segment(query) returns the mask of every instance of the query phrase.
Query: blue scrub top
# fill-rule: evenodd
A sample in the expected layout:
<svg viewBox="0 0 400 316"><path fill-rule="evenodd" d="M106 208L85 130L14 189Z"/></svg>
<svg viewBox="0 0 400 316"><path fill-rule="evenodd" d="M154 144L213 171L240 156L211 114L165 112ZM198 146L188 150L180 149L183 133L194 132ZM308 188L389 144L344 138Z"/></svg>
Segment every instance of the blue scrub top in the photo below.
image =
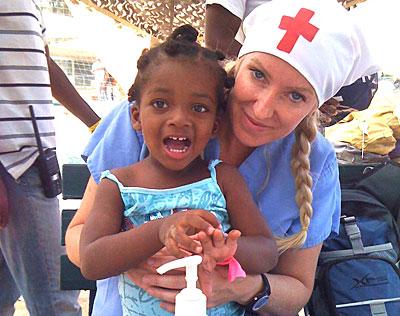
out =
<svg viewBox="0 0 400 316"><path fill-rule="evenodd" d="M295 187L290 165L292 147L295 141L294 132L282 139L256 148L251 154L241 165L239 169L247 184L264 217L275 235L283 237L292 235L300 230L299 210L295 202ZM112 111L100 124L92 136L84 152L83 156L87 157L87 165L95 181L99 182L101 171L125 166L136 162L145 157L147 151L143 141L142 134L133 130L130 120L130 110L131 106L128 102L124 102ZM334 150L330 143L319 133L312 145L310 157L311 173L313 184L312 188L313 196L313 214L305 243L302 248L308 248L320 244L332 233L338 233L340 210L340 188L338 172L338 167ZM205 155L206 160L219 158L219 144L215 138L206 146ZM116 312L108 315L121 315ZM96 301L94 308L96 312Z"/></svg>

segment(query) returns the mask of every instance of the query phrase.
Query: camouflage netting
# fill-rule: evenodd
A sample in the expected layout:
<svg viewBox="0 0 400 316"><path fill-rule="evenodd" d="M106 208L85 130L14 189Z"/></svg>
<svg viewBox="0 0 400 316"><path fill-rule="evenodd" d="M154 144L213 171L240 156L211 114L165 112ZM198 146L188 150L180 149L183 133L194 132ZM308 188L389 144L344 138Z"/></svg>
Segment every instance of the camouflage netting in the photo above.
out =
<svg viewBox="0 0 400 316"><path fill-rule="evenodd" d="M171 32L175 28L183 24L189 24L195 27L203 36L204 30L205 0L157 0L153 1L149 0L79 0L120 21L123 20L163 41Z"/></svg>
<svg viewBox="0 0 400 316"><path fill-rule="evenodd" d="M365 0L339 0L337 1L342 2L344 7L349 8L356 7L357 5L358 4L367 1Z"/></svg>
<svg viewBox="0 0 400 316"><path fill-rule="evenodd" d="M78 0L104 13L121 22L124 22L161 40L165 40L172 30L183 24L189 24L196 28L200 33L200 37L203 37L204 33L205 7L205 0ZM342 3L345 8L351 8L367 0L337 0Z"/></svg>

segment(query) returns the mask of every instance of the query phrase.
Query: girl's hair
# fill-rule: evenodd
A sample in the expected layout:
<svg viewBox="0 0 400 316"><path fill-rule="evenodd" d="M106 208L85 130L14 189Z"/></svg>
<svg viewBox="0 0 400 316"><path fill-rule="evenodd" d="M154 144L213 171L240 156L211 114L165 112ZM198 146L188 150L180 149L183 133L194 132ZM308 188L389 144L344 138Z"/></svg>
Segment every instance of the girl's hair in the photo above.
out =
<svg viewBox="0 0 400 316"><path fill-rule="evenodd" d="M291 248L298 248L303 245L307 237L307 233L312 215L313 211L312 204L312 178L310 172L310 162L309 157L311 150L311 144L316 137L318 129L319 111L315 110L304 118L295 129L295 142L292 149L291 169L294 177L296 193L295 198L296 203L299 208L299 214L301 226L301 230L297 233L285 238L281 237L275 237L278 246L279 254ZM226 68L229 76L234 77L237 70L240 66L242 59L236 61L227 63Z"/></svg>
<svg viewBox="0 0 400 316"><path fill-rule="evenodd" d="M229 79L225 70L220 63L225 57L223 53L202 47L196 42L198 33L191 25L184 25L174 30L165 42L148 50L144 50L137 63L138 71L135 80L128 93L128 99L130 102L135 101L139 104L142 90L147 81L151 79L151 70L156 66L164 63L166 59L173 59L177 60L188 61L192 64L197 61L202 63L207 66L214 72L217 79L217 85L216 89L218 110L222 111L225 107L226 91L233 86L233 81Z"/></svg>

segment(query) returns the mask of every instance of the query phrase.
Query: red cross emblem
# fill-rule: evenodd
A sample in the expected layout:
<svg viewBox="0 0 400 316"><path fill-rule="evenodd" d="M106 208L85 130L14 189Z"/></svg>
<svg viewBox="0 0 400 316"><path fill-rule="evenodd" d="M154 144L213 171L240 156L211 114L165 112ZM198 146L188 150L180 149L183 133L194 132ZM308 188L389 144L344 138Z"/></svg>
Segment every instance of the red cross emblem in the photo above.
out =
<svg viewBox="0 0 400 316"><path fill-rule="evenodd" d="M279 43L277 47L278 49L288 53L290 53L297 41L300 36L302 36L311 43L319 29L315 26L309 23L311 18L315 12L305 8L301 8L294 18L287 16L283 16L280 23L279 28L287 31Z"/></svg>

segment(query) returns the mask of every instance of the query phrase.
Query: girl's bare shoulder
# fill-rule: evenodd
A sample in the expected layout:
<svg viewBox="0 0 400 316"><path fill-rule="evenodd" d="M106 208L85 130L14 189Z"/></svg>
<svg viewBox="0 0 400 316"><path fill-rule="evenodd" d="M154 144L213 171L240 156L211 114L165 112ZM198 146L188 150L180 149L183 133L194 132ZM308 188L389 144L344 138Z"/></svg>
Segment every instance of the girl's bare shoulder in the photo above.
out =
<svg viewBox="0 0 400 316"><path fill-rule="evenodd" d="M112 169L111 172L124 186L140 186L140 180L146 173L146 165L141 162L137 162L137 163L123 167Z"/></svg>

